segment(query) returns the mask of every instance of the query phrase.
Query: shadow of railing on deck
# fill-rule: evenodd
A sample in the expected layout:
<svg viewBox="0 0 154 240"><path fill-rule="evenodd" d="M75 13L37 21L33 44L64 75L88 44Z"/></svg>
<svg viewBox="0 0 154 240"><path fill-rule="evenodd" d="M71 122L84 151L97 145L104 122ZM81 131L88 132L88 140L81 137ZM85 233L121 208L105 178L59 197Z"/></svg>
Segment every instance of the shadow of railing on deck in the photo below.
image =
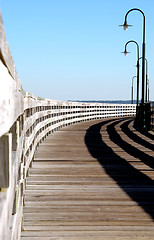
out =
<svg viewBox="0 0 154 240"><path fill-rule="evenodd" d="M154 181L149 177L135 168L125 159L117 155L103 140L103 138L100 132L103 125L113 120L109 120L93 125L87 129L85 137L85 143L91 155L98 160L106 172L119 186L127 195L141 207L144 211L150 215L153 220L154 218ZM114 142L124 148L126 145L123 146L123 141L118 135L114 128L117 121L113 123L109 124L107 128L110 140ZM134 149L127 149L127 151L130 155L134 156ZM151 162L146 158L147 163L149 164ZM139 152L136 152L135 158ZM150 166L154 166L152 162Z"/></svg>

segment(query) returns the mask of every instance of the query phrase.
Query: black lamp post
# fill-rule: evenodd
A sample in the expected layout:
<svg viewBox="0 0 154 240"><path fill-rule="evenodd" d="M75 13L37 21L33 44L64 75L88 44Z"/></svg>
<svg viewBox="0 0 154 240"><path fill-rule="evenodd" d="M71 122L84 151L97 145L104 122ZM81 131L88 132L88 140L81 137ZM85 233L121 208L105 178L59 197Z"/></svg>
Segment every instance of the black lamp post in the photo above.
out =
<svg viewBox="0 0 154 240"><path fill-rule="evenodd" d="M126 56L128 52L127 53L127 49L126 49L128 44L131 43L135 43L137 47L137 108L139 104L139 46L137 42L133 40L128 41L125 45L125 51L123 52Z"/></svg>
<svg viewBox="0 0 154 240"><path fill-rule="evenodd" d="M138 11L142 14L143 18L143 34L142 51L142 94L141 103L139 107L137 107L137 112L136 119L137 127L141 130L149 130L150 128L150 104L145 104L144 98L145 92L144 87L145 89L145 17L144 12L137 8L133 8L128 11L125 16L125 20L123 25L120 25L124 27L124 30L127 30L128 27L133 25L128 25L127 22L127 17L130 12L134 11Z"/></svg>
<svg viewBox="0 0 154 240"><path fill-rule="evenodd" d="M137 78L137 76L134 76L132 79L132 85L131 98L131 102L133 105L133 82L134 78Z"/></svg>

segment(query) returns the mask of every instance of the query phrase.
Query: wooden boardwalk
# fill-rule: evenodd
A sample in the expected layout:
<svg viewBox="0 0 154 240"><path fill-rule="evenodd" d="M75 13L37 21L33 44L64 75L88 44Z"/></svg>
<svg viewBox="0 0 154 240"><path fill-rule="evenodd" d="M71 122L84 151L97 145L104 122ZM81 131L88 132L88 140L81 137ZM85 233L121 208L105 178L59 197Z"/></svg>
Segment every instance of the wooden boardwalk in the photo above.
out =
<svg viewBox="0 0 154 240"><path fill-rule="evenodd" d="M124 119L108 119L86 122L66 127L55 133L47 137L45 141L39 147L27 180L27 186L25 194L25 202L23 220L24 230L22 234L21 240L49 240L53 239L60 240L139 240L145 239L150 240L154 239L154 143L154 135L150 134L146 136L136 131L133 127L131 118Z"/></svg>

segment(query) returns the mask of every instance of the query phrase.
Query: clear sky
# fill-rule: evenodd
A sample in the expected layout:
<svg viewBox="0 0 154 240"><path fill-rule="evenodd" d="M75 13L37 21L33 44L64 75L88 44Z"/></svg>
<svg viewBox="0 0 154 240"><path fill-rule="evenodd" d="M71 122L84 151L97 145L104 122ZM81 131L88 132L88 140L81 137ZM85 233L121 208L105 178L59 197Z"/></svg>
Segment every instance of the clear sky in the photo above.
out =
<svg viewBox="0 0 154 240"><path fill-rule="evenodd" d="M126 100L130 99L131 93L132 77L136 75L136 58L137 53L135 44L129 44L127 50L132 52L125 57L121 52L124 51L124 46L127 41L132 40L137 41L140 47L140 56L142 56L142 40L143 18L142 14L136 11L130 13L128 17L128 23L134 26L125 31L118 24L123 24L125 15L128 10L132 8L139 8L145 13L146 19L146 57L148 61L148 74L150 89L150 99L154 101L154 0L49 0L0 0L0 6L7 39L13 59L17 68L17 72L24 90L31 92L35 95L52 99L63 100ZM134 80L134 89L136 84ZM135 93L136 98L136 88Z"/></svg>

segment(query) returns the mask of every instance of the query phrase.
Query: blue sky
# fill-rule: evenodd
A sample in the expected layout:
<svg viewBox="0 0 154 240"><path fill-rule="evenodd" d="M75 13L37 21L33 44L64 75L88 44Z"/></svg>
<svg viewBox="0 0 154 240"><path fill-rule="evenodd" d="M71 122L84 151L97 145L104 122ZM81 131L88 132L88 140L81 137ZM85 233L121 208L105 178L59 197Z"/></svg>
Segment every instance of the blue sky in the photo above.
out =
<svg viewBox="0 0 154 240"><path fill-rule="evenodd" d="M145 13L146 19L146 57L148 61L148 76L150 84L150 99L154 100L154 24L154 0L130 0L126 1L120 0L28 0L0 0L0 6L6 34L12 56L14 60L21 83L25 91L31 92L35 95L52 99L63 100L116 100L120 99L125 100L130 99L131 91L132 77L136 75L136 48L135 44L129 44L127 48L131 53L126 57L121 54L127 41L132 40L137 41L140 47L140 56L141 56L143 20L142 14L136 11L129 14L128 19L128 24L134 25L126 31L119 27L119 24L123 24L125 15L128 10L132 8L139 8ZM136 88L134 94L136 95Z"/></svg>

